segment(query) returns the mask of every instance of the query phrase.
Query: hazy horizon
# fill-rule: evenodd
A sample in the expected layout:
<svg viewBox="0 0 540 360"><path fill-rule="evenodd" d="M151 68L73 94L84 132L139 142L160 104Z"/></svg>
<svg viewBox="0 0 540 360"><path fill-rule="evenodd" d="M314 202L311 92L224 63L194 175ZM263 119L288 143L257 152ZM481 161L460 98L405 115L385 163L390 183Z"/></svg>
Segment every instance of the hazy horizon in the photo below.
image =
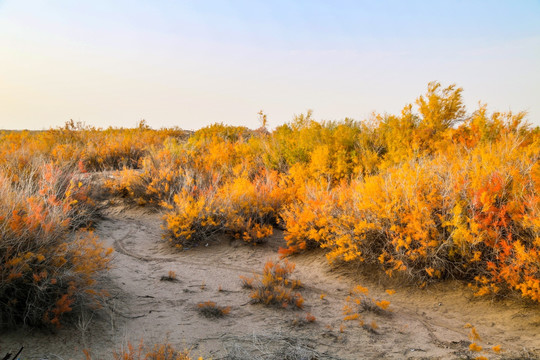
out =
<svg viewBox="0 0 540 360"><path fill-rule="evenodd" d="M308 1L289 2L229 1L96 1L81 3L64 0L0 0L0 129L47 129L61 126L70 119L97 127L134 127L142 118L153 128L178 126L183 129L196 129L215 123L259 127L257 112L261 109L267 114L270 128L290 121L294 115L313 109L315 120L367 119L373 112L395 114L426 91L428 81L439 81L444 86L454 83L464 89L463 95L468 112L474 112L479 102L487 103L489 111L527 111L527 122L540 126L540 21L540 3L536 1L426 1L338 2Z"/></svg>

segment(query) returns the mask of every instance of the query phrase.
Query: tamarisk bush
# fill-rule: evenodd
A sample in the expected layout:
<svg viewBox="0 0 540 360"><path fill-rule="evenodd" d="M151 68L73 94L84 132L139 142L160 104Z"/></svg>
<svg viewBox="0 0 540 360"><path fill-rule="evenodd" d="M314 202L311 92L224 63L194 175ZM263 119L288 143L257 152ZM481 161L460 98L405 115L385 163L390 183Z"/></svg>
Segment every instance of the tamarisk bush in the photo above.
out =
<svg viewBox="0 0 540 360"><path fill-rule="evenodd" d="M77 308L92 303L92 299L101 294L96 282L96 277L99 272L107 268L112 249L105 249L92 232L80 227L88 225L87 215L91 218L93 205L91 200L87 197L87 186L80 181L67 169L44 163L37 167L27 174L22 174L15 180L0 168L0 325L26 324L31 325L60 325L63 316Z"/></svg>

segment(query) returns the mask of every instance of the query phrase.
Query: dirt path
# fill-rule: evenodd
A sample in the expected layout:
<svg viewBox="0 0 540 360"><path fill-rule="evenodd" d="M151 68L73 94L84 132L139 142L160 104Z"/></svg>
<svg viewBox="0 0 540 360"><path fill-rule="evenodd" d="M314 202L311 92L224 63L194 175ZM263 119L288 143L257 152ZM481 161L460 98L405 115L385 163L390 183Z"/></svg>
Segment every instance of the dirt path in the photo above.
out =
<svg viewBox="0 0 540 360"><path fill-rule="evenodd" d="M260 272L266 260L277 260L276 251L283 242L282 234L278 231L267 244L255 247L236 241L223 240L178 253L161 239L161 215L140 212L112 210L95 231L108 244L116 249L112 270L103 279L111 294L104 309L94 314L88 313L80 317L76 327L52 333L19 330L0 334L0 348L2 352L25 345L24 359L55 359L82 358L82 348L91 349L94 359L112 359L111 349L117 349L129 341L137 345L142 338L149 344L166 340L180 348L192 348L194 354L221 360L228 354L235 354L237 359L279 359L270 355L295 350L298 359L402 359L439 358L443 359L466 358L468 354L468 330L463 327L467 322L475 325L482 338L484 348L499 344L505 349L504 357L540 355L540 310L538 306L527 306L517 301L495 302L471 298L471 292L458 283L449 283L431 287L424 291L400 285L387 279L355 275L351 268L331 269L320 252L290 259L297 265L294 276L302 281L305 307L302 311L269 308L250 304L248 292L241 288L240 275L248 276ZM350 289L358 282L369 288L373 296L390 300L392 312L388 317L368 313L363 316L367 323L376 322L379 329L369 331L352 322L343 323L342 307ZM197 303L211 300L222 306L231 306L231 314L221 319L208 319L198 314ZM314 323L304 322L307 311L317 317ZM170 271L176 272L176 281L163 281ZM390 287L397 293L390 297L383 292ZM491 353L482 353L491 358L498 358Z"/></svg>

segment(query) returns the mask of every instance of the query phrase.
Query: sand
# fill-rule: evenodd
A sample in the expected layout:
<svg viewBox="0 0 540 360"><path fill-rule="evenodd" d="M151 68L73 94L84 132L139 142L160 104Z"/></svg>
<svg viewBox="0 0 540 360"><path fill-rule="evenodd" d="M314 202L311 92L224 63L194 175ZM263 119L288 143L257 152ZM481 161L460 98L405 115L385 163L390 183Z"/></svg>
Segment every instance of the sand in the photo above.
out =
<svg viewBox="0 0 540 360"><path fill-rule="evenodd" d="M284 244L282 231L277 230L266 244L255 246L225 238L217 239L185 251L177 251L161 238L162 215L137 209L112 208L97 226L96 232L102 240L116 250L110 271L99 280L112 296L105 300L102 310L80 314L75 324L56 331L23 329L0 332L0 358L6 352L24 346L23 359L84 359L83 349L89 349L93 359L112 359L114 351L130 342L136 345L143 339L148 344L166 341L180 349L189 348L194 356L216 359L234 358L241 359L281 359L286 352L295 354L295 359L457 359L470 356L467 323L473 324L483 339L479 343L486 348L500 344L505 351L500 356L488 351L480 354L491 358L540 357L540 307L514 298L504 300L476 299L465 285L459 282L445 282L423 290L360 268L345 265L334 269L327 264L322 250L289 258L297 265L293 276L305 284L301 292L306 302L303 310L271 308L250 303L249 290L243 289L239 276L249 276L260 273L266 260L278 260L277 249ZM369 313L362 314L366 323L377 322L377 330L365 328L354 322L343 322L343 306L351 288L357 284L369 287L371 296L391 301L391 313L384 315ZM206 318L199 313L197 303L211 300L222 306L231 306L231 312L223 318ZM175 281L163 281L171 270L177 275ZM304 320L309 311L317 320L311 324ZM392 297L384 292L389 287L397 291Z"/></svg>

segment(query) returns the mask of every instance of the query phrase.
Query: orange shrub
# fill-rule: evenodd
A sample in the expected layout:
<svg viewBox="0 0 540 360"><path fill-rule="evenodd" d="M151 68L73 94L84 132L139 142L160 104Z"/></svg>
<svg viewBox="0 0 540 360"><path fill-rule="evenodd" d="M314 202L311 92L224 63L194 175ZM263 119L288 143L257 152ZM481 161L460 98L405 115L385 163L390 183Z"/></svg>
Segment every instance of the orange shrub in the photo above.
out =
<svg viewBox="0 0 540 360"><path fill-rule="evenodd" d="M294 290L299 288L301 284L299 280L290 279L290 276L294 270L295 266L294 264L284 260L282 264L269 261L265 263L262 277L258 276L251 278L241 277L243 284L248 284L251 291L250 295L253 303L262 303L266 305L272 305L287 308L291 306L295 308L303 308L304 299L299 292L294 292Z"/></svg>
<svg viewBox="0 0 540 360"><path fill-rule="evenodd" d="M509 133L493 143L481 144L472 150L464 150L457 144L450 153L410 161L359 181L329 190L320 189L308 194L282 212L290 251L307 247L314 243L329 249L328 260L358 260L381 264L390 276L395 271L405 272L422 283L439 278L458 277L472 281L479 294L497 292L503 288L519 290L524 296L538 301L540 293L538 223L538 168L539 151L538 142L525 143L517 134Z"/></svg>
<svg viewBox="0 0 540 360"><path fill-rule="evenodd" d="M152 347L145 346L142 340L137 347L133 346L130 342L119 351L114 351L113 354L115 360L191 360L195 359L191 355L191 350L178 351L174 346L167 342L156 344ZM92 360L91 354L87 351L85 351L86 360ZM198 357L197 360L203 360L203 357Z"/></svg>
<svg viewBox="0 0 540 360"><path fill-rule="evenodd" d="M281 223L286 230L285 234L285 238L288 248L279 250L280 255L285 256L300 251L320 246L330 235L330 230L329 226L335 218L337 202L332 192L313 188L308 188L303 197L292 203L285 206L279 214Z"/></svg>
<svg viewBox="0 0 540 360"><path fill-rule="evenodd" d="M185 248L191 246L196 246L200 241L212 239L212 236L223 231L222 217L216 205L215 192L211 189L209 189L196 198L185 191L174 196L174 203L170 207L171 211L164 215L165 226L164 224L165 233L162 235L179 248Z"/></svg>
<svg viewBox="0 0 540 360"><path fill-rule="evenodd" d="M523 124L524 113L487 113L486 105L467 116L460 88L431 82L427 92L397 115L375 115L366 121L314 121L311 110L271 132L216 124L191 133L176 129L151 130L143 121L134 129L97 129L70 121L62 128L39 132L0 132L0 163L7 188L26 182L24 205L5 205L0 217L5 230L22 232L27 227L31 232L57 223L45 221L44 209L59 216L70 231L86 226L95 218L97 204L91 199L96 187L88 189L90 171L106 171L107 196L120 196L129 203L166 208L164 236L180 247L193 246L219 233L225 233L252 243L259 243L272 234L276 223L284 228L288 248L280 250L282 256L318 246L327 249L328 261L362 261L378 265L391 276L397 272L407 275L423 286L429 282L451 277L466 279L479 295L514 290L535 301L540 301L540 225L539 217L540 155L540 128L532 129ZM40 162L50 163L57 170L37 169ZM267 120L260 112L263 125Z"/></svg>
<svg viewBox="0 0 540 360"><path fill-rule="evenodd" d="M198 180L194 173L186 164L187 159L181 154L174 154L165 148L157 152L150 152L150 154L141 160L141 169L131 169L125 168L113 174L105 182L105 186L111 196L119 197L123 199L126 203L157 208L163 205L173 203L175 195L185 190L191 193L197 186L196 182Z"/></svg>
<svg viewBox="0 0 540 360"><path fill-rule="evenodd" d="M187 245L193 245L212 236L217 233L229 233L235 237L251 243L258 243L273 233L273 226L277 221L277 212L287 196L277 188L278 178L277 173L269 172L264 172L252 181L243 177L238 177L220 186L198 189L190 194L185 190L174 196L174 203L169 205L170 211L164 216L166 232L164 236L168 238L176 245L183 247Z"/></svg>
<svg viewBox="0 0 540 360"><path fill-rule="evenodd" d="M0 171L0 261L3 265L0 269L0 301L3 305L0 314L0 325L10 325L21 323L30 325L47 324L59 325L63 316L100 294L95 279L98 272L107 268L111 249L106 249L89 230L76 230L89 221L83 217L91 209L84 184L52 165L48 164L32 171L30 176L22 176L15 182Z"/></svg>

